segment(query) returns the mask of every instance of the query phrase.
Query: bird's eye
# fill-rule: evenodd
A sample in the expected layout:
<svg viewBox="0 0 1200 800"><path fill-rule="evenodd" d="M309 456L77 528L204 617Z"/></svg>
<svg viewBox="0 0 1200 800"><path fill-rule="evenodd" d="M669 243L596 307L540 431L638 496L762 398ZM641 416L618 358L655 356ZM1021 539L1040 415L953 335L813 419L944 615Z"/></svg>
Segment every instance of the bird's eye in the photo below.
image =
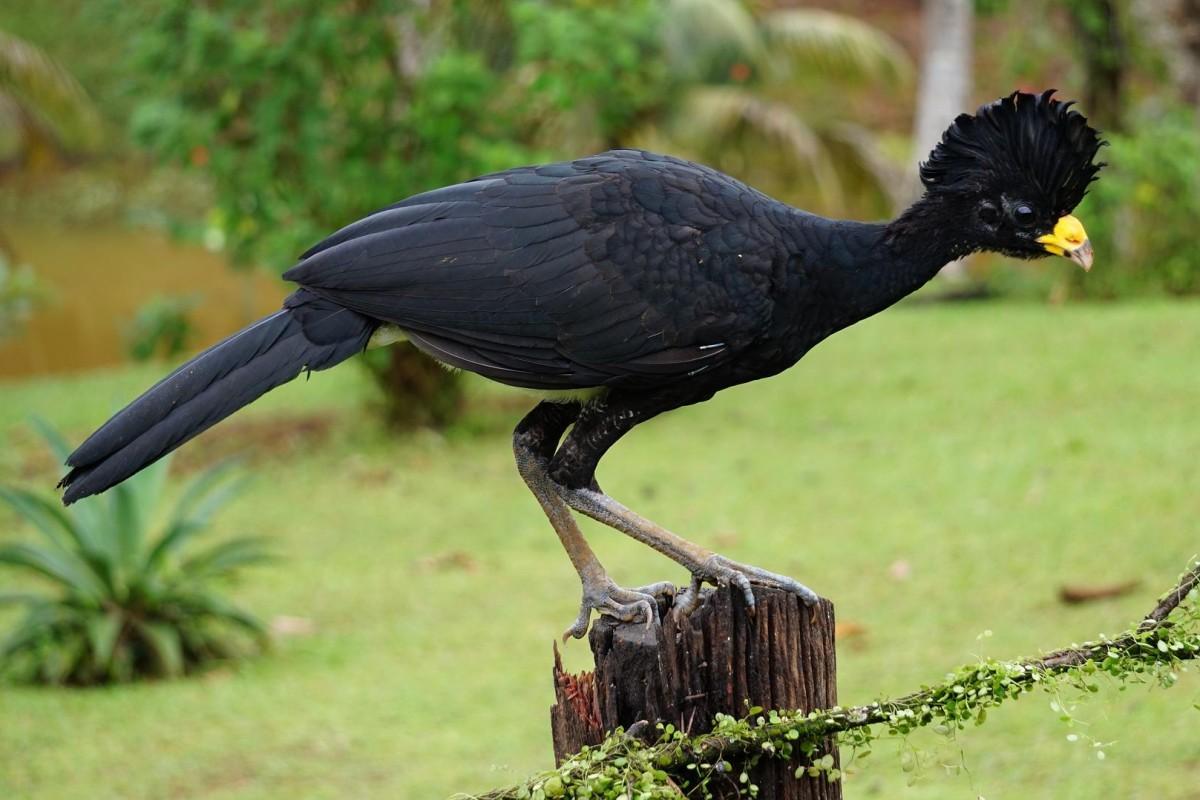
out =
<svg viewBox="0 0 1200 800"><path fill-rule="evenodd" d="M1024 227L1030 226L1035 222L1036 214L1030 206L1022 204L1015 207L1013 211L1014 220L1020 225Z"/></svg>

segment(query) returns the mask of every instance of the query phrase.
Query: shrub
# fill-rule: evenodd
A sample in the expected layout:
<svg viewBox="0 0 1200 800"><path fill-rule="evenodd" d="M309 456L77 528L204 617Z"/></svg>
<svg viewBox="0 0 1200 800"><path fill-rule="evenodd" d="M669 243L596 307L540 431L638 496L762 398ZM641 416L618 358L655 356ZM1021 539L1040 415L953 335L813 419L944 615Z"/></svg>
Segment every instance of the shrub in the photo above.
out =
<svg viewBox="0 0 1200 800"><path fill-rule="evenodd" d="M191 672L204 663L243 653L246 644L266 644L266 630L258 619L224 599L213 587L248 566L269 558L261 538L235 538L197 549L196 540L208 529L212 516L240 486L224 465L209 470L194 478L165 517L160 514L168 459L164 459L101 496L86 499L64 509L56 499L12 487L0 487L0 498L43 536L43 544L16 542L0 547L0 562L50 582L51 593L0 593L0 603L24 606L25 614L0 647L0 671L23 682L84 685L127 681L142 677L169 677ZM38 425L57 458L64 460L70 449L52 428Z"/></svg>
<svg viewBox="0 0 1200 800"><path fill-rule="evenodd" d="M157 295L141 306L125 332L126 349L129 356L135 361L142 362L157 357L171 359L186 353L196 330L190 315L200 302L197 296L173 296Z"/></svg>
<svg viewBox="0 0 1200 800"><path fill-rule="evenodd" d="M12 266L1 248L0 250L0 339L17 334L39 304L44 301L46 292L28 265Z"/></svg>
<svg viewBox="0 0 1200 800"><path fill-rule="evenodd" d="M1196 220L1200 218L1200 133L1192 110L1177 110L1143 122L1130 134L1109 134L1110 147L1100 154L1111 165L1101 173L1101 179L1094 184L1079 216L1087 226L1097 252L1097 268L1087 275L1073 274L1073 293L1097 297L1113 297L1135 294L1165 294L1180 295L1200 293L1200 238L1195 235Z"/></svg>

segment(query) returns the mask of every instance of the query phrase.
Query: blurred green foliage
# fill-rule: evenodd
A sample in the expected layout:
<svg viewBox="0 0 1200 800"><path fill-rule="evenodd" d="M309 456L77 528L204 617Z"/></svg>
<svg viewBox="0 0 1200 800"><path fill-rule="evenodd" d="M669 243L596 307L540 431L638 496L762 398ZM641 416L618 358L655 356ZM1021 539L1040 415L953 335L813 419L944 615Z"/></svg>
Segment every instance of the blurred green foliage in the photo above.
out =
<svg viewBox="0 0 1200 800"><path fill-rule="evenodd" d="M214 222L235 261L287 267L301 250L340 226L407 195L513 165L572 152L571 141L547 134L554 115L580 115L601 140L612 140L644 110L663 101L668 75L656 53L655 5L647 0L623 0L613 4L518 2L498 4L488 23L496 38L480 43L470 2L434 2L426 7L389 0L366 0L348 7L311 0L283 0L274 4L232 0L202 5L175 0L164 4L134 41L133 66L140 97L131 121L134 139L164 160L198 170L210 178L216 191Z"/></svg>
<svg viewBox="0 0 1200 800"><path fill-rule="evenodd" d="M188 231L197 240L225 249L238 263L287 268L302 249L341 225L409 194L514 165L575 156L615 146L646 147L706 161L786 200L821 213L862 218L886 216L898 198L899 168L910 161L903 138L911 105L911 53L872 23L899 33L898 18L916 22L917 10L857 17L828 11L839 6L746 0L496 0L365 0L347 5L308 0L183 2L61 0L50 15L37 0L14 0L0 8L0 27L39 47L78 77L108 125L127 124L134 144L175 169L152 172L170 190L120 201L150 179L118 180L97 171L58 178L51 202L0 192L0 212L96 219L98 210L121 207L123 217ZM977 101L1021 88L1059 87L1107 130L1110 164L1083 213L1102 259L1087 281L1027 262L991 270L991 290L1045 293L1048 280L1078 296L1112 297L1139 292L1196 292L1188 235L1198 187L1188 173L1198 143L1184 112L1158 119L1180 96L1165 65L1171 58L1136 5L1110 0L976 0ZM132 165L134 149L110 135L105 148ZM1169 13L1161 9L1154 17L1170 28ZM1160 227L1148 238L1151 213Z"/></svg>
<svg viewBox="0 0 1200 800"><path fill-rule="evenodd" d="M888 33L850 15L814 8L777 7L734 0L666 0L662 35L672 73L681 78L670 107L635 133L636 144L698 160L728 172L784 200L829 216L885 217L901 199L901 171L885 151L878 136L853 112L855 99L863 96L866 86L879 93L902 90L912 85L913 65L907 53Z"/></svg>
<svg viewBox="0 0 1200 800"><path fill-rule="evenodd" d="M233 657L243 650L238 631L263 644L268 631L256 617L229 603L212 586L269 557L261 538L231 538L197 550L194 543L210 526L212 515L226 503L239 486L225 467L212 468L193 479L168 514L161 513L168 457L99 497L87 498L64 510L57 499L13 487L0 487L0 500L43 537L40 544L12 541L0 547L0 564L47 582L52 592L7 592L0 595L0 604L23 607L25 614L0 645L0 671L21 681L83 685L128 681L138 677L182 675L211 660ZM57 432L41 423L38 427L60 463L71 450Z"/></svg>
<svg viewBox="0 0 1200 800"><path fill-rule="evenodd" d="M33 43L69 71L94 101L94 111L99 114L110 133L119 133L135 99L130 89L124 58L128 44L138 33L143 23L138 8L150 8L156 0L122 0L119 7L121 13L113 13L118 6L114 0L56 0L51 4L38 0L5 0L0 6L0 29ZM118 135L105 136L102 143L105 150L128 152L124 138ZM96 35L101 29L105 35Z"/></svg>
<svg viewBox="0 0 1200 800"><path fill-rule="evenodd" d="M517 68L536 75L529 84L535 106L548 103L556 111L567 114L582 113L598 133L598 146L615 147L622 143L631 129L651 114L662 111L674 82L665 57L660 29L664 22L661 4L636 0L606 4L590 2L552 3L524 0L512 4L512 16L517 35ZM556 157L580 155L563 149ZM538 116L548 118L547 108L541 108ZM559 142L559 148L569 147L570 142Z"/></svg>
<svg viewBox="0 0 1200 800"><path fill-rule="evenodd" d="M1109 298L1142 293L1200 294L1200 238L1195 233L1200 214L1200 133L1194 111L1175 108L1159 115L1140 117L1138 126L1127 134L1107 134L1110 145L1101 155L1109 164L1092 188L1082 214L1097 251L1099 264L1090 274L1074 276L1074 289L1079 295Z"/></svg>
<svg viewBox="0 0 1200 800"><path fill-rule="evenodd" d="M197 307L200 299L195 296L170 296L158 295L141 306L126 331L125 338L129 356L135 361L145 361L155 357L171 359L184 354L190 348L195 329L190 317L191 312Z"/></svg>
<svg viewBox="0 0 1200 800"><path fill-rule="evenodd" d="M0 160L5 161L15 157L34 162L45 157L43 150L83 153L96 150L102 139L101 118L84 89L68 69L36 44L0 29L0 128L7 132L0 140L6 149L0 149Z"/></svg>
<svg viewBox="0 0 1200 800"><path fill-rule="evenodd" d="M46 290L39 282L32 269L27 265L17 265L10 262L4 250L0 247L0 339L16 334L35 309L46 298Z"/></svg>
<svg viewBox="0 0 1200 800"><path fill-rule="evenodd" d="M601 149L667 96L669 76L658 46L657 5L649 0L555 3L521 0L484 7L460 0L421 4L382 0L335 6L318 0L281 0L267 5L251 0L227 0L201 5L183 0L170 0L149 16L133 44L132 65L140 98L131 116L133 138L163 161L201 172L215 189L211 241L221 243L236 263L288 267L301 251L341 226L408 195L522 163L578 154L583 139ZM455 376L419 362L409 348L396 351L365 361L383 391L385 417L397 427L447 423L461 403Z"/></svg>

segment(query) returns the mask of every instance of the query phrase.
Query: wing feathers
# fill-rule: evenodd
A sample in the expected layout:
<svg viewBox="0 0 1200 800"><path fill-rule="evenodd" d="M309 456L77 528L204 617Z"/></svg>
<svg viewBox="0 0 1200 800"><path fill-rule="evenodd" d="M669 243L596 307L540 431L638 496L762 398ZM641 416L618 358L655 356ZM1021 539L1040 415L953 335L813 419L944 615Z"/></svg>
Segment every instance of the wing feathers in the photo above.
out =
<svg viewBox="0 0 1200 800"><path fill-rule="evenodd" d="M768 326L770 284L759 267L773 256L742 260L766 239L758 220L771 200L707 168L635 151L620 151L571 162L512 170L413 197L352 224L312 248L285 276L355 311L405 328L414 344L447 363L509 383L546 389L680 380L729 358Z"/></svg>

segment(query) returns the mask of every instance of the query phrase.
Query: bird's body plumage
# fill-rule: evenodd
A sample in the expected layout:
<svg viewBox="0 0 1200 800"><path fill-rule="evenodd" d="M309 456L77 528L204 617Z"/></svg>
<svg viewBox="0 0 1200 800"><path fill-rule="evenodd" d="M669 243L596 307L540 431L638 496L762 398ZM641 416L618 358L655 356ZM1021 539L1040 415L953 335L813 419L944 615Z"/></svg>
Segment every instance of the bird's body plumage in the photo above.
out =
<svg viewBox="0 0 1200 800"><path fill-rule="evenodd" d="M581 636L593 608L626 620L653 613L652 593L624 590L610 581L571 518L570 509L596 518L673 557L691 572L693 600L702 580L735 583L753 603L750 581L782 586L811 602L816 595L795 581L722 558L654 525L600 492L594 472L603 453L635 425L667 410L706 400L721 389L776 374L792 365L824 338L895 303L933 277L944 263L983 248L1026 258L1063 254L1088 269L1092 255L1081 224L1069 214L1101 166L1092 162L1101 141L1080 115L1051 97L1017 93L955 120L921 171L926 194L890 224L830 220L787 206L710 167L638 150L617 150L571 161L513 169L411 197L339 230L306 252L284 277L300 285L280 311L207 350L156 385L105 424L68 458L65 503L106 490L279 384L307 370L330 368L374 342L403 337L442 362L508 384L559 393L590 392L589 399L542 403L521 422L513 437L519 470L563 542L584 584L583 612L570 633Z"/></svg>
<svg viewBox="0 0 1200 800"><path fill-rule="evenodd" d="M567 162L513 169L411 197L334 233L311 249L284 276L302 287L284 306L290 332L323 343L312 309L316 299L345 312L345 340L362 349L363 326L395 326L410 342L444 363L511 385L554 391L598 389L634 393L671 393L681 405L711 396L717 390L785 370L825 336L885 307L934 273L931 269L914 275L882 247L883 225L828 220L787 206L714 169L679 159L636 150L619 150ZM156 418L175 408L178 392L195 391L208 373L182 381L196 370L190 364L152 390L115 429L92 440L73 455L71 483L90 475L67 495L70 500L124 476L125 469L97 467L129 443L125 460L142 467L238 407L302 371L333 365L300 349L279 378L250 384L255 394L231 394L218 411L180 406L167 426ZM196 360L200 364L219 362L218 349L246 346L245 337L234 337ZM160 437L138 437L123 430L153 418ZM227 368L243 367L238 357Z"/></svg>
<svg viewBox="0 0 1200 800"><path fill-rule="evenodd" d="M413 197L341 230L313 248L285 277L344 307L402 329L417 346L445 362L508 384L540 389L618 387L631 390L738 382L786 369L827 333L857 320L873 303L864 289L877 284L869 270L878 257L882 226L831 221L794 209L708 167L637 150L621 150L567 162L511 170Z"/></svg>

